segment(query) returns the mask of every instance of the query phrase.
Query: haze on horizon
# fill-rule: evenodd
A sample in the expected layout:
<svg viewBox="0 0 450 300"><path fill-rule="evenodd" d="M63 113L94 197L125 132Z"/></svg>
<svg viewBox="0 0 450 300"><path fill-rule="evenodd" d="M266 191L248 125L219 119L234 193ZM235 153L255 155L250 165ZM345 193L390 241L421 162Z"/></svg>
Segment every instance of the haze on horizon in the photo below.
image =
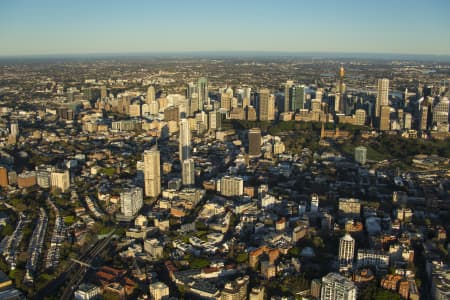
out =
<svg viewBox="0 0 450 300"><path fill-rule="evenodd" d="M109 53L220 52L234 51L241 52L273 52L364 53L418 54L423 55L450 55L449 18L450 2L446 0L412 1L391 0L367 1L346 0L338 1L329 0L309 1L280 0L216 1L197 0L191 1L174 0L158 1L94 1L18 0L0 2L0 56L53 55Z"/></svg>

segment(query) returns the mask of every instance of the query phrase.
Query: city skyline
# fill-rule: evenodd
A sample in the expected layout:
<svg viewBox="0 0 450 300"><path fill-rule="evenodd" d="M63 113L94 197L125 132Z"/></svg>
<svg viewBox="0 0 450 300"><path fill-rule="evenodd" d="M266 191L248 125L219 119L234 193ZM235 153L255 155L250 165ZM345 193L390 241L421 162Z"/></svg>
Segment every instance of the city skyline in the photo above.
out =
<svg viewBox="0 0 450 300"><path fill-rule="evenodd" d="M406 5L401 1L368 3L350 0L337 3L327 0L316 3L308 3L304 1L249 1L243 2L229 1L225 4L202 1L188 2L174 1L150 3L138 1L128 3L98 1L91 3L84 1L62 4L52 0L38 2L20 1L0 4L0 56L107 54L130 53L197 53L201 52L290 53L350 53L442 55L450 55L450 40L444 38L450 22L445 13L450 7L448 1L436 0L427 2L411 1Z"/></svg>

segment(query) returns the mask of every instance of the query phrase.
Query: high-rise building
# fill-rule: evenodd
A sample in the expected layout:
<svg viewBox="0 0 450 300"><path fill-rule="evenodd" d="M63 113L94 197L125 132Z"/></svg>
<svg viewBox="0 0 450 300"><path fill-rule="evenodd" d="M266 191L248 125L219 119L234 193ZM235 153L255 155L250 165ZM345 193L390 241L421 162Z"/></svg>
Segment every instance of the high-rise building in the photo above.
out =
<svg viewBox="0 0 450 300"><path fill-rule="evenodd" d="M228 93L222 93L220 98L221 108L225 109L229 112L231 111L231 107L232 107L231 103L232 99L232 93L231 95Z"/></svg>
<svg viewBox="0 0 450 300"><path fill-rule="evenodd" d="M221 178L220 183L220 190L221 194L228 197L237 196L242 196L243 194L243 190L244 186L242 177L237 177L225 176Z"/></svg>
<svg viewBox="0 0 450 300"><path fill-rule="evenodd" d="M19 134L19 127L18 122L11 122L10 127L10 134L13 136L18 136Z"/></svg>
<svg viewBox="0 0 450 300"><path fill-rule="evenodd" d="M410 113L405 113L404 116L404 129L411 129L412 127L412 114Z"/></svg>
<svg viewBox="0 0 450 300"><path fill-rule="evenodd" d="M246 276L238 278L236 280L226 283L223 290L222 289L220 300L246 300L247 298L248 286L249 280L249 276Z"/></svg>
<svg viewBox="0 0 450 300"><path fill-rule="evenodd" d="M195 167L194 160L191 158L182 161L182 181L183 185L187 186L194 185L195 183Z"/></svg>
<svg viewBox="0 0 450 300"><path fill-rule="evenodd" d="M381 111L381 107L384 106L388 106L389 104L388 100L389 92L389 79L378 79L377 90L377 95L375 109L375 117L380 117Z"/></svg>
<svg viewBox="0 0 450 300"><path fill-rule="evenodd" d="M150 283L149 290L153 300L161 300L167 298L169 298L169 287L165 284L162 282L155 282L151 284Z"/></svg>
<svg viewBox="0 0 450 300"><path fill-rule="evenodd" d="M367 148L363 146L359 146L355 148L354 157L355 161L356 161L362 165L363 165L366 163L367 149Z"/></svg>
<svg viewBox="0 0 450 300"><path fill-rule="evenodd" d="M382 105L380 109L379 128L381 131L385 131L390 130L390 113L391 107L387 105Z"/></svg>
<svg viewBox="0 0 450 300"><path fill-rule="evenodd" d="M160 163L160 151L155 147L151 149L144 151L144 179L145 195L149 197L158 197L161 191L161 186Z"/></svg>
<svg viewBox="0 0 450 300"><path fill-rule="evenodd" d="M190 99L194 93L197 94L198 94L198 87L194 82L190 82L188 85L186 95L187 98Z"/></svg>
<svg viewBox="0 0 450 300"><path fill-rule="evenodd" d="M449 99L446 97L440 97L437 103L434 105L433 110L433 123L439 126L441 124L446 124L448 128L449 116Z"/></svg>
<svg viewBox="0 0 450 300"><path fill-rule="evenodd" d="M146 101L147 104L150 104L151 102L156 100L156 92L154 86L149 86L147 90Z"/></svg>
<svg viewBox="0 0 450 300"><path fill-rule="evenodd" d="M4 167L0 167L0 186L3 187L7 187L8 185L8 172L6 168Z"/></svg>
<svg viewBox="0 0 450 300"><path fill-rule="evenodd" d="M283 112L289 112L291 109L291 88L294 84L294 82L290 80L288 80L285 85L284 102Z"/></svg>
<svg viewBox="0 0 450 300"><path fill-rule="evenodd" d="M249 130L248 135L249 144L248 153L251 156L256 157L261 155L261 129L259 128L253 128Z"/></svg>
<svg viewBox="0 0 450 300"><path fill-rule="evenodd" d="M51 172L50 176L51 182L51 188L59 188L62 192L66 192L70 187L70 175L69 170L66 170L62 171L55 171Z"/></svg>
<svg viewBox="0 0 450 300"><path fill-rule="evenodd" d="M311 199L310 208L311 213L317 213L319 209L319 196L315 193L311 195Z"/></svg>
<svg viewBox="0 0 450 300"><path fill-rule="evenodd" d="M259 100L258 104L259 120L263 121L267 121L274 120L274 111L275 109L274 96L270 94L270 90L266 88L259 90Z"/></svg>
<svg viewBox="0 0 450 300"><path fill-rule="evenodd" d="M171 107L167 107L164 111L164 119L166 122L171 121L179 122L179 107L177 106L169 106Z"/></svg>
<svg viewBox="0 0 450 300"><path fill-rule="evenodd" d="M339 80L335 102L335 112L344 112L344 100L345 86L344 82L345 70L343 66L341 66L339 70Z"/></svg>
<svg viewBox="0 0 450 300"><path fill-rule="evenodd" d="M209 117L209 128L212 130L216 130L221 128L222 120L221 113L213 110L208 113Z"/></svg>
<svg viewBox="0 0 450 300"><path fill-rule="evenodd" d="M179 133L179 156L180 162L181 162L191 157L191 133L189 121L188 119L182 119L180 120Z"/></svg>
<svg viewBox="0 0 450 300"><path fill-rule="evenodd" d="M321 300L356 300L357 293L357 289L355 285L352 281L341 275L336 273L330 273L322 278Z"/></svg>
<svg viewBox="0 0 450 300"><path fill-rule="evenodd" d="M339 246L339 270L342 271L346 271L352 268L353 264L354 256L355 244L355 240L347 233L340 239Z"/></svg>
<svg viewBox="0 0 450 300"><path fill-rule="evenodd" d="M303 85L295 85L291 87L291 111L297 111L305 108L305 104L306 96L305 91L306 87Z"/></svg>
<svg viewBox="0 0 450 300"><path fill-rule="evenodd" d="M355 118L354 125L358 125L361 126L365 125L366 121L366 111L363 109L357 109L355 112Z"/></svg>
<svg viewBox="0 0 450 300"><path fill-rule="evenodd" d="M138 187L130 187L120 192L120 197L121 213L126 217L134 217L139 211L143 205L143 193L142 188Z"/></svg>
<svg viewBox="0 0 450 300"><path fill-rule="evenodd" d="M249 87L244 87L243 90L243 106L244 110L248 105L249 107L251 100L251 88Z"/></svg>
<svg viewBox="0 0 450 300"><path fill-rule="evenodd" d="M209 105L208 90L208 84L207 79L202 77L198 80L198 84L199 104L199 110L203 110L203 106L205 105Z"/></svg>
<svg viewBox="0 0 450 300"><path fill-rule="evenodd" d="M100 97L103 99L107 97L107 90L106 86L102 85L100 89Z"/></svg>
<svg viewBox="0 0 450 300"><path fill-rule="evenodd" d="M249 300L264 300L265 298L265 290L264 286L261 286L257 287L253 287L249 294Z"/></svg>
<svg viewBox="0 0 450 300"><path fill-rule="evenodd" d="M423 131L429 130L428 129L429 110L429 108L428 104L426 100L424 100L422 104L420 106L420 112L419 110L420 116L420 124L419 129Z"/></svg>

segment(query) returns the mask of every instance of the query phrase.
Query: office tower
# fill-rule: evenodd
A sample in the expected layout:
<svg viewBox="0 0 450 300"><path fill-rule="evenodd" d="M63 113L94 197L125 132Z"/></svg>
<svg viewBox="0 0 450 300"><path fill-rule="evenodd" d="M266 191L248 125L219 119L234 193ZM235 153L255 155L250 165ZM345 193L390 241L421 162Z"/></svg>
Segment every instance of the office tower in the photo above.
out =
<svg viewBox="0 0 450 300"><path fill-rule="evenodd" d="M310 212L313 213L317 213L319 209L319 196L315 193L311 195Z"/></svg>
<svg viewBox="0 0 450 300"><path fill-rule="evenodd" d="M155 282L150 284L149 289L152 299L156 300L160 300L164 299L169 298L170 291L168 286L162 282Z"/></svg>
<svg viewBox="0 0 450 300"><path fill-rule="evenodd" d="M283 112L289 112L291 109L291 88L294 84L295 83L291 80L288 80L285 85L284 102Z"/></svg>
<svg viewBox="0 0 450 300"><path fill-rule="evenodd" d="M249 130L248 135L249 144L248 153L251 156L256 157L261 155L261 129L259 128L253 128Z"/></svg>
<svg viewBox="0 0 450 300"><path fill-rule="evenodd" d="M149 111L150 115L158 115L159 111L159 102L155 100L153 101L152 101L148 104L149 108ZM142 110L142 114L144 115L144 113ZM145 105L144 103L143 107Z"/></svg>
<svg viewBox="0 0 450 300"><path fill-rule="evenodd" d="M363 146L359 146L355 148L354 157L355 161L356 161L362 165L363 165L366 163L367 149L367 148Z"/></svg>
<svg viewBox="0 0 450 300"><path fill-rule="evenodd" d="M198 86L194 84L196 83L190 82L187 87L186 96L189 100L191 98L194 93L198 94Z"/></svg>
<svg viewBox="0 0 450 300"><path fill-rule="evenodd" d="M404 129L411 129L412 123L412 114L410 113L405 113L404 116Z"/></svg>
<svg viewBox="0 0 450 300"><path fill-rule="evenodd" d="M354 283L349 279L339 274L335 273L330 273L322 278L321 300L356 300L357 293L357 289Z"/></svg>
<svg viewBox="0 0 450 300"><path fill-rule="evenodd" d="M143 193L142 188L138 187L129 187L124 190L120 193L120 197L121 213L126 217L134 217L139 211L143 205Z"/></svg>
<svg viewBox="0 0 450 300"><path fill-rule="evenodd" d="M144 151L144 179L145 195L149 197L158 197L161 191L161 187L160 164L160 152L155 145L152 149Z"/></svg>
<svg viewBox="0 0 450 300"><path fill-rule="evenodd" d="M250 105L251 97L251 88L249 87L244 87L243 90L243 107L244 109L248 106Z"/></svg>
<svg viewBox="0 0 450 300"><path fill-rule="evenodd" d="M10 134L13 136L18 136L19 134L19 127L18 122L11 122L10 127Z"/></svg>
<svg viewBox="0 0 450 300"><path fill-rule="evenodd" d="M388 106L389 102L388 103L389 89L389 79L378 79L377 90L377 95L375 109L375 117L380 117L381 111L381 107L384 106Z"/></svg>
<svg viewBox="0 0 450 300"><path fill-rule="evenodd" d="M311 101L311 111L318 112L320 112L322 108L322 102L321 104L320 100L314 99L312 100Z"/></svg>
<svg viewBox="0 0 450 300"><path fill-rule="evenodd" d="M347 271L352 268L353 264L354 256L355 244L355 240L347 233L340 239L339 246L339 270L342 271Z"/></svg>
<svg viewBox="0 0 450 300"><path fill-rule="evenodd" d="M234 196L242 196L243 194L243 180L241 177L237 177L225 176L221 178L220 183L220 191L223 196L231 197Z"/></svg>
<svg viewBox="0 0 450 300"><path fill-rule="evenodd" d="M291 87L291 111L297 111L305 108L305 98L306 100L305 91L306 87L303 85L295 85Z"/></svg>
<svg viewBox="0 0 450 300"><path fill-rule="evenodd" d="M208 113L209 119L209 129L212 130L216 130L221 128L221 122L222 120L220 112L216 111L213 110Z"/></svg>
<svg viewBox="0 0 450 300"><path fill-rule="evenodd" d="M438 101L433 108L433 124L435 124L439 126L441 124L447 124L447 128L448 127L449 109L449 99L446 97L439 97Z"/></svg>
<svg viewBox="0 0 450 300"><path fill-rule="evenodd" d="M202 77L198 80L198 84L199 104L199 110L203 110L203 106L205 105L209 105L208 92L208 86L207 79Z"/></svg>
<svg viewBox="0 0 450 300"><path fill-rule="evenodd" d="M382 105L380 111L380 115L379 128L381 131L385 131L390 130L390 111L391 107L387 105Z"/></svg>
<svg viewBox="0 0 450 300"><path fill-rule="evenodd" d="M189 99L188 98L189 104L189 111L188 115L190 116L193 116L195 112L199 111L200 106L199 95L198 93L193 93Z"/></svg>
<svg viewBox="0 0 450 300"><path fill-rule="evenodd" d="M51 188L59 188L62 192L66 192L70 187L70 175L69 170L63 170L65 171L60 170L62 171L55 171L51 172L50 176L51 182Z"/></svg>
<svg viewBox="0 0 450 300"><path fill-rule="evenodd" d="M425 131L428 130L428 122L429 108L428 104L426 100L425 99L421 105L420 104L420 109L419 114L420 112L420 117L419 130Z"/></svg>
<svg viewBox="0 0 450 300"><path fill-rule="evenodd" d="M315 95L315 99L321 102L323 97L323 89L321 88L317 88Z"/></svg>
<svg viewBox="0 0 450 300"><path fill-rule="evenodd" d="M154 87L153 86L149 86L147 90L146 103L149 104L153 101L157 100L156 99L156 92Z"/></svg>
<svg viewBox="0 0 450 300"><path fill-rule="evenodd" d="M231 95L228 93L222 93L220 98L221 108L226 109L228 112L232 110L231 109L232 105L231 106L232 98L232 93Z"/></svg>
<svg viewBox="0 0 450 300"><path fill-rule="evenodd" d="M183 185L187 186L194 185L195 183L195 172L194 174L195 169L194 160L191 158L182 161L182 181Z"/></svg>
<svg viewBox="0 0 450 300"><path fill-rule="evenodd" d="M4 167L0 167L0 186L3 187L7 187L8 185L8 172L6 168Z"/></svg>
<svg viewBox="0 0 450 300"><path fill-rule="evenodd" d="M274 96L270 94L270 90L266 88L259 90L259 99L258 104L259 120L264 121L269 121L274 119L274 108L275 110Z"/></svg>
<svg viewBox="0 0 450 300"><path fill-rule="evenodd" d="M361 126L365 125L366 121L366 111L363 109L357 109L355 112L355 121L354 125L358 125Z"/></svg>
<svg viewBox="0 0 450 300"><path fill-rule="evenodd" d="M179 132L179 156L180 162L181 162L191 157L191 131L190 129L189 120L185 119L181 119L180 121Z"/></svg>
<svg viewBox="0 0 450 300"><path fill-rule="evenodd" d="M344 100L345 86L344 82L345 70L343 66L341 66L339 70L339 82L337 92L338 95L336 96L335 111L338 112L343 112L344 110Z"/></svg>

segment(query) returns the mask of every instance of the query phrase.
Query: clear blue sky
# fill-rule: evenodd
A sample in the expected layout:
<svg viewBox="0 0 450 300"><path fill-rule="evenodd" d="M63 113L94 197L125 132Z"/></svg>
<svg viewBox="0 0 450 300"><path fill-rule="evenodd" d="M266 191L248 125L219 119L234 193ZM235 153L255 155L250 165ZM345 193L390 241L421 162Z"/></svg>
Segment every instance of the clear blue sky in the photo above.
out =
<svg viewBox="0 0 450 300"><path fill-rule="evenodd" d="M213 0L120 0L0 0L0 56L42 54L128 53L135 52L243 51L322 52L396 53L411 54L439 54L450 55L450 0L315 0L308 1L300 0L229 0L225 1Z"/></svg>

